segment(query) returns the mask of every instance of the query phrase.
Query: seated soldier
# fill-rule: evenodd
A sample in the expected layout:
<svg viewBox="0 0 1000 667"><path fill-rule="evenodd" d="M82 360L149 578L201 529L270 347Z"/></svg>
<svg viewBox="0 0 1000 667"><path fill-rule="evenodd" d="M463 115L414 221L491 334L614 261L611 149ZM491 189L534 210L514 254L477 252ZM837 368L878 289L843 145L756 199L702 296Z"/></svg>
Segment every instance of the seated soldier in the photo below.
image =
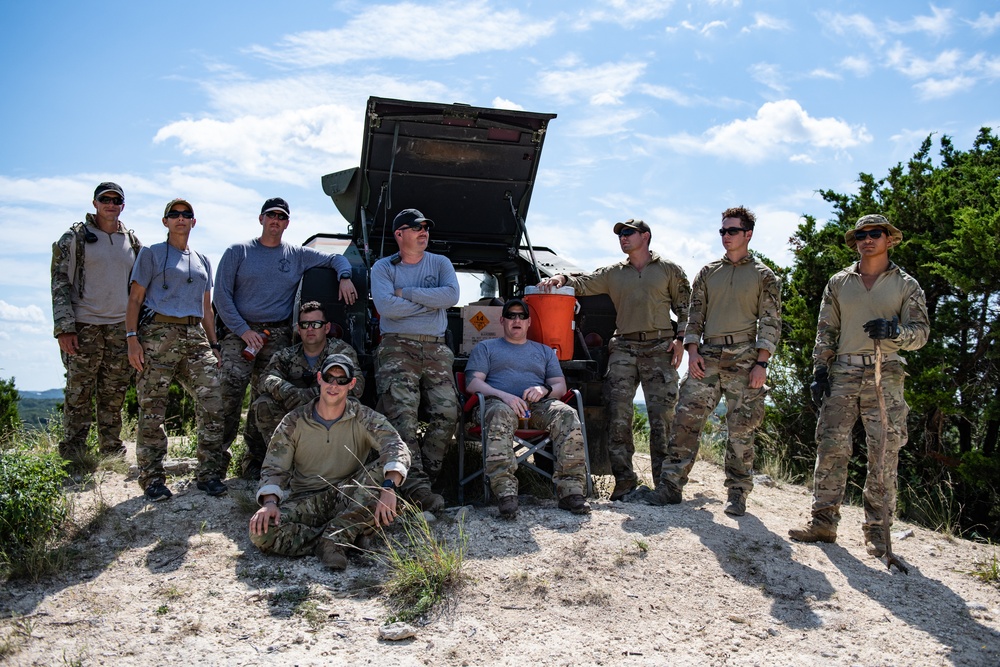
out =
<svg viewBox="0 0 1000 667"><path fill-rule="evenodd" d="M373 527L388 525L398 513L396 490L403 482L410 464L409 449L384 417L348 395L356 383L354 366L346 355L334 354L326 360L317 376L321 392L317 398L287 414L274 432L263 465L257 499L261 506L249 521L250 540L263 551L285 556L299 556L315 552L324 565L337 571L347 567L345 548ZM380 453L377 461L366 466L365 462L372 451Z"/></svg>
<svg viewBox="0 0 1000 667"><path fill-rule="evenodd" d="M554 351L545 345L526 339L531 317L525 301L515 298L507 301L502 310L503 337L478 343L471 351L466 368L467 391L482 393L486 398L485 413L478 417L486 434L487 449L485 472L498 502L501 518L513 519L518 511L516 468L512 436L519 419L528 418L528 427L547 430L552 434L555 463L554 477L560 508L576 514L588 514L591 509L584 499L586 468L582 431L577 410L559 400L567 391L565 379Z"/></svg>
<svg viewBox="0 0 1000 667"><path fill-rule="evenodd" d="M288 412L313 400L320 394L316 379L320 364L332 354L343 354L349 357L354 368L359 369L358 358L355 351L348 343L335 337L328 337L331 327L319 302L310 300L299 307L298 328L301 341L274 354L262 375L259 386L260 396L251 404L250 409L265 445L269 444L273 431ZM364 388L364 379L359 370L357 377L357 382L351 394L358 398L362 396ZM259 470L254 477L259 478Z"/></svg>

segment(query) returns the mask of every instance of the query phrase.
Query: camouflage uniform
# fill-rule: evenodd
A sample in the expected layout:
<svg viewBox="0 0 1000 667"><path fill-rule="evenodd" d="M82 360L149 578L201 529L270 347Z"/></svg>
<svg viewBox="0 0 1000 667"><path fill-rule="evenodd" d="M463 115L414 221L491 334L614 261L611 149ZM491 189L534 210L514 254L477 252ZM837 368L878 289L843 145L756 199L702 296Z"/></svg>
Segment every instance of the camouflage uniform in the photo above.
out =
<svg viewBox="0 0 1000 667"><path fill-rule="evenodd" d="M427 336L420 337L406 334L385 334L377 352L376 383L382 411L410 447L412 461L409 475L403 490L409 494L419 489L428 488L439 475L448 445L454 435L458 420L459 405L453 372L454 354L444 342L423 341L418 338L435 338ZM427 426L422 439L418 437L418 413L422 404L425 411Z"/></svg>
<svg viewBox="0 0 1000 667"><path fill-rule="evenodd" d="M341 545L350 546L359 535L370 530L374 523L373 509L381 491L380 486L386 471L396 470L405 477L410 461L409 450L386 418L349 397L343 417L328 428L314 418L315 400L288 413L275 431L264 462L257 498L269 495L278 495L281 509L280 525L270 526L264 535L249 534L251 541L263 551L288 556L312 554L318 538L325 537ZM379 452L378 460L370 464L365 463L372 452Z"/></svg>
<svg viewBox="0 0 1000 667"><path fill-rule="evenodd" d="M316 366L309 366L301 342L284 349L273 355L264 372L258 388L260 395L250 406L258 432L262 435L265 445L269 444L271 436L283 417L291 410L315 399L320 394L316 374L325 359L332 354L343 354L349 357L354 368L361 369L355 350L348 343L336 338L327 338L325 349L318 355ZM357 382L351 393L360 399L364 390L364 375L358 370Z"/></svg>
<svg viewBox="0 0 1000 667"><path fill-rule="evenodd" d="M123 275L120 294L99 289L85 292L85 268L88 245L85 241L85 226L102 237L107 235L99 229L94 214L86 214L86 223L75 223L53 246L51 277L54 335L76 333L79 349L75 355L61 354L67 378L63 410L64 437L59 444L60 455L69 460L78 462L87 449L86 441L93 418L95 397L99 448L104 454L119 454L125 451L120 437L121 425L121 408L133 376L127 353L124 318L128 294L128 276L141 245L137 237L119 223L118 233L125 237L117 248L100 247L100 251L111 252ZM103 310L120 311L120 319L112 323L85 323L78 320L78 311L83 303L95 304ZM108 299L116 299L115 304L108 304Z"/></svg>
<svg viewBox="0 0 1000 667"><path fill-rule="evenodd" d="M722 396L726 396L728 437L725 458L726 486L731 494L738 494L744 499L753 490L754 432L763 420L766 385L756 389L749 387L750 374L758 357L758 349L764 349L773 354L780 336L780 286L775 275L766 265L749 255L735 264L725 257L703 267L694 281L684 344L699 344L698 352L704 360L705 376L699 380L688 374L682 383L667 458L662 470L659 485L678 491L686 484L698 451L701 430ZM716 336L719 321L734 314L750 321L753 332L742 331ZM718 288L720 284L733 288L731 293Z"/></svg>
<svg viewBox="0 0 1000 667"><path fill-rule="evenodd" d="M205 332L200 324L190 325L151 322L141 327L138 333L145 360L144 368L137 378L137 390L140 412L136 456L139 469L139 484L144 489L155 481L164 482L165 478L162 464L168 445L164 421L171 381L176 380L196 401L198 481L225 478L229 459L222 440L222 401L219 383L219 372Z"/></svg>
<svg viewBox="0 0 1000 667"><path fill-rule="evenodd" d="M223 438L227 450L238 433L244 398L248 384L250 388L250 401L251 405L260 397L260 381L273 355L291 345L291 329L289 325L280 325L275 326L250 323L252 329L261 334L266 328L270 334L266 343L253 360L248 361L241 355L247 344L235 333L227 332L220 342L222 347L223 371L221 375L221 389L224 406L224 421ZM268 447L251 411L248 416L244 431L244 440L247 450L243 463L243 474L254 472L250 469L261 464Z"/></svg>
<svg viewBox="0 0 1000 667"><path fill-rule="evenodd" d="M578 296L609 294L617 311L615 335L610 342L608 364L603 387L603 398L609 414L608 448L612 471L617 481L626 483L637 480L632 461L634 453L633 430L634 398L640 382L645 396L650 427L650 447L653 481L657 481L666 454L677 397L678 375L673 363L671 345L675 337L684 336L690 293L690 286L682 268L652 252L652 259L642 272L637 271L627 260L598 270L591 275L568 277L566 285L574 288ZM677 318L676 329L670 318L671 310Z"/></svg>
<svg viewBox="0 0 1000 667"><path fill-rule="evenodd" d="M824 291L818 323L814 360L815 369L828 368L831 393L822 403L816 428L817 458L814 475L813 522L836 529L844 496L852 447L852 429L860 415L871 451L872 443L879 443L882 429L874 383L874 343L861 330L861 325L870 319L899 317L899 337L880 341L885 358L882 364L882 386L889 426L885 456L885 479L892 505L887 513L891 519L895 510L896 472L899 451L906 441L908 407L903 396L905 371L897 350L917 350L926 343L930 328L924 295L918 283L891 261L889 269L878 277L870 291L864 287L858 263L834 275ZM879 488L878 460L870 455L864 492L865 532L881 532L883 489ZM884 304L873 311L875 301Z"/></svg>
<svg viewBox="0 0 1000 667"><path fill-rule="evenodd" d="M531 405L531 416L528 422L528 428L550 431L553 442L553 453L556 458L553 478L559 499L575 494L586 495L586 465L582 431L577 410L556 399L545 399ZM518 484L515 475L517 465L514 457L512 435L518 424L517 414L499 398L491 396L486 398L485 418L481 420L477 408L473 418L478 423L485 423L487 443L486 464L485 472L494 495L500 498L518 493Z"/></svg>

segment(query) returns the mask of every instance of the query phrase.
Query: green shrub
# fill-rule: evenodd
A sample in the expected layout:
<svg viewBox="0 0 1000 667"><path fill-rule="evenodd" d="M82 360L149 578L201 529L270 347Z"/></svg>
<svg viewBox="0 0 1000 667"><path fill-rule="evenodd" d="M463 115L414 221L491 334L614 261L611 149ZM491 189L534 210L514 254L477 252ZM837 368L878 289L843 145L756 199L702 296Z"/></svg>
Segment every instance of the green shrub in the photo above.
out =
<svg viewBox="0 0 1000 667"><path fill-rule="evenodd" d="M35 450L23 445L18 446L0 451L0 531L4 536L0 552L0 566L4 570L9 570L11 565L30 552L45 548L58 534L68 511L62 485L68 474L64 471L64 462L56 452Z"/></svg>

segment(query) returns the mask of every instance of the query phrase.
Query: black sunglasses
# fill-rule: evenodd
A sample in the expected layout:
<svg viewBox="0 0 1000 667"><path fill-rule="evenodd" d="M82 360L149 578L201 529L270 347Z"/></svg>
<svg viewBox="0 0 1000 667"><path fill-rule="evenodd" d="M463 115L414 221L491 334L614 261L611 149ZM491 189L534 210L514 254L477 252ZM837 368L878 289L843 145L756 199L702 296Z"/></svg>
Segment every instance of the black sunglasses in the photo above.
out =
<svg viewBox="0 0 1000 667"><path fill-rule="evenodd" d="M297 326L301 329L320 329L329 322L321 320L319 321L300 321Z"/></svg>
<svg viewBox="0 0 1000 667"><path fill-rule="evenodd" d="M120 206L124 203L123 197L101 196L97 199L99 203L106 204L112 204Z"/></svg>
<svg viewBox="0 0 1000 667"><path fill-rule="evenodd" d="M427 223L413 223L413 224L401 226L400 229L408 229L416 231L429 231L430 227Z"/></svg>
<svg viewBox="0 0 1000 667"><path fill-rule="evenodd" d="M620 237L627 237L637 233L638 230L631 228L623 228L618 235Z"/></svg>
<svg viewBox="0 0 1000 667"><path fill-rule="evenodd" d="M288 220L288 215L284 213L273 211L269 211L265 213L265 217L276 219L282 221Z"/></svg>
<svg viewBox="0 0 1000 667"><path fill-rule="evenodd" d="M513 320L526 320L530 318L530 316L528 313L520 312L511 312L502 315L504 319Z"/></svg>
<svg viewBox="0 0 1000 667"><path fill-rule="evenodd" d="M166 214L166 217L170 219L176 219L182 217L185 219L193 219L194 217L193 212L185 210L186 211L178 211L172 210Z"/></svg>
<svg viewBox="0 0 1000 667"><path fill-rule="evenodd" d="M748 231L742 227L730 227L728 228L722 228L719 230L720 236L724 236L728 235L733 236L741 232Z"/></svg>
<svg viewBox="0 0 1000 667"><path fill-rule="evenodd" d="M856 241L860 241L866 238L879 239L886 232L882 229L872 229L868 230L860 230L854 232L854 237Z"/></svg>
<svg viewBox="0 0 1000 667"><path fill-rule="evenodd" d="M328 374L323 377L324 381L328 384L336 384L340 386L345 386L349 384L353 379L352 377L340 376L333 376Z"/></svg>

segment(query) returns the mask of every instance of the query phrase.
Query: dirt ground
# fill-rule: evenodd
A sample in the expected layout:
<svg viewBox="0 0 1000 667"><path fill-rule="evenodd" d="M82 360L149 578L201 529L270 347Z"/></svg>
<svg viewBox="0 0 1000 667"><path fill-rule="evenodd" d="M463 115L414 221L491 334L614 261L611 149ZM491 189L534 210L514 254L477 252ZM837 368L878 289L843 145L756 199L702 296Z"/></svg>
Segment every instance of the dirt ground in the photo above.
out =
<svg viewBox="0 0 1000 667"><path fill-rule="evenodd" d="M289 559L261 555L247 540L251 493L242 481L230 480L230 495L213 499L181 480L172 480L173 500L154 504L145 503L134 480L107 472L100 483L74 492L78 517L104 506L102 518L77 541L78 554L63 575L37 584L11 582L0 593L0 662L11 665L525 665L1000 665L1000 589L969 574L996 555L996 548L953 539L907 524L895 525L894 549L909 567L909 575L891 571L863 550L859 508L845 508L839 543L819 546L792 543L786 531L806 519L810 496L804 487L758 484L742 519L723 514L723 476L717 467L699 461L682 505L664 508L607 501L607 480L590 516L578 517L556 509L554 501L523 498L517 522L501 522L494 507L449 508L433 524L437 536L456 541L460 523L468 537L466 579L450 600L409 639L392 643L378 637L389 613L377 585L387 574L383 564L353 560L345 573L328 572L312 557Z"/></svg>

